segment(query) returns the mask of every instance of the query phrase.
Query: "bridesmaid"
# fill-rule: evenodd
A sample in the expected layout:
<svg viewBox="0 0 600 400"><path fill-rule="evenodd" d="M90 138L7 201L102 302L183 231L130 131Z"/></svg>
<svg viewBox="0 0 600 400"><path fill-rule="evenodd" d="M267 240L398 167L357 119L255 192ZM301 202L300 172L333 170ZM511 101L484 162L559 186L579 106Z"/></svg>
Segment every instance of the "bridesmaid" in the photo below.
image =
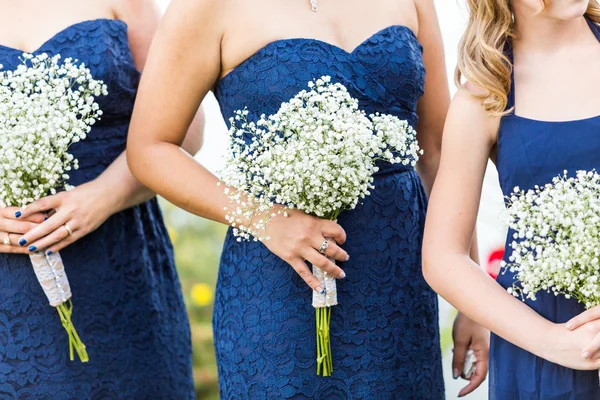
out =
<svg viewBox="0 0 600 400"><path fill-rule="evenodd" d="M128 146L128 156L133 173L145 184L190 212L225 223L224 207L229 203L216 177L179 149L195 110L210 89L214 91L224 116L231 117L235 109L249 108L251 117L275 112L281 104L306 87L308 81L326 74L347 86L367 112L392 113L416 126L425 155L416 170L403 166L383 164L375 180L376 190L355 210L342 214L337 225L293 210L288 218L273 218L268 227L271 241L238 243L230 231L223 249L214 313L215 342L219 368L221 399L312 398L442 399L444 395L438 327L437 298L422 279L420 250L427 194L437 170L442 128L449 100L441 37L432 0L345 0L251 1L173 0L153 45L135 109ZM302 279L315 291L319 286L304 260L320 266L342 280L338 285L339 306L334 309L331 328L334 369L331 379L316 376L315 326L310 292ZM457 324L457 369L470 342L485 352L490 333L460 315ZM332 237L346 249L331 243L326 254L345 264L336 266L317 251L327 237ZM462 393L470 392L482 382L488 365L482 359L479 376Z"/></svg>
<svg viewBox="0 0 600 400"><path fill-rule="evenodd" d="M600 324L594 317L600 309L591 310L573 323L572 328L591 320L578 330L568 330L564 323L584 310L584 306L571 299L546 293L539 294L537 300L524 303L508 294L505 289L515 284L515 275L508 271L500 275L496 284L466 256L476 218L487 159L491 158L496 163L503 192L508 196L516 185L524 190L544 185L566 170L573 176L577 170L600 170L600 35L600 6L596 1L584 0L469 0L470 21L462 42L457 80L463 77L468 81L453 101L447 121L440 168L431 199L424 243L424 273L431 286L464 313L492 330L490 370L490 399L501 400L591 400L600 398L598 371L600 363L591 339L600 331ZM510 257L513 232L508 233L505 261Z"/></svg>
<svg viewBox="0 0 600 400"><path fill-rule="evenodd" d="M191 369L191 351L189 326L173 259L172 249L154 194L140 185L129 172L124 153L128 128L141 70L144 66L148 49L159 20L159 13L152 1L118 0L57 0L50 2L35 0L0 0L0 63L7 69L15 69L23 52L58 54L75 58L89 66L93 75L107 84L109 95L98 99L105 116L94 126L86 140L72 147L72 152L80 162L80 169L72 173L71 183L78 186L74 190L43 199L24 210L5 208L0 217L0 299L0 397L14 399L194 399ZM73 321L88 350L90 361L86 364L69 361L67 336L54 309L50 307L34 275L29 258L24 253L41 249L61 252L72 287L74 308ZM199 148L202 124L199 117L186 137L185 150L194 154ZM44 223L42 213L54 209L54 214Z"/></svg>

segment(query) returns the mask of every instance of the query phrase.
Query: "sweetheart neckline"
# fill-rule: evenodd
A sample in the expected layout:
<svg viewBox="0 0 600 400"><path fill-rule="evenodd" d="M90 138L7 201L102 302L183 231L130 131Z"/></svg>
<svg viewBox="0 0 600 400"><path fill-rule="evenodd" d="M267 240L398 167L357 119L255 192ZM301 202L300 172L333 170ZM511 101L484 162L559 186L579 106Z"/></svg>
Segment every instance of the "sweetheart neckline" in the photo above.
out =
<svg viewBox="0 0 600 400"><path fill-rule="evenodd" d="M224 76L218 80L215 86L217 88L231 75L251 60L270 48L278 44L286 42L310 42L320 44L341 52L347 56L352 56L359 50L367 44L374 38L385 33L390 30L395 29L400 29L408 33L409 37L413 38L419 45L423 49L413 30L409 26L397 24L384 27L366 38L350 51L347 50L339 46L317 38L303 38L299 37L295 38L290 38L278 39L270 42L261 47L250 56L240 63Z"/></svg>
<svg viewBox="0 0 600 400"><path fill-rule="evenodd" d="M106 23L115 23L122 24L126 28L128 27L127 23L119 19L101 18L97 18L95 19L85 20L71 24L60 30L50 37L35 49L30 52L25 51L21 49L1 44L0 43L0 48L4 48L10 50L18 51L22 53L31 54L38 52L58 37L63 34L76 27L93 23L103 22Z"/></svg>

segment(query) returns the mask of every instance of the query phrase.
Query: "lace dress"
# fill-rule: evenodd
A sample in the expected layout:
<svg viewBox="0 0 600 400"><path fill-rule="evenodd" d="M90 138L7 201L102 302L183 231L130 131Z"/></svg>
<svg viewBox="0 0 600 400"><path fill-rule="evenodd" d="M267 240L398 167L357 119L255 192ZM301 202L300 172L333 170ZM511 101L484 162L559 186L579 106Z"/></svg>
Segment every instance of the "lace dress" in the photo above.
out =
<svg viewBox="0 0 600 400"><path fill-rule="evenodd" d="M56 310L50 306L36 279L28 256L0 254L0 399L39 400L194 399L191 369L191 350L189 325L174 264L171 244L157 202L153 200L111 216L99 229L60 252L72 287L74 310L72 320L88 350L90 361L85 364L69 361L68 340ZM71 183L76 185L91 181L103 172L125 149L126 138L139 78L128 44L127 27L122 21L99 19L75 24L58 33L41 46L35 53L60 54L64 57L76 58L88 66L96 78L104 80L108 87L109 96L98 99L105 116L93 128L88 138L72 147L72 152L80 162L80 169L72 173ZM14 69L19 63L21 51L0 45L0 63L7 69Z"/></svg>
<svg viewBox="0 0 600 400"><path fill-rule="evenodd" d="M412 399L437 400L445 398L439 345L437 297L424 281L421 270L421 246L427 200L420 179L413 168L382 163L374 183L376 188L356 209L342 214L338 220L349 238L344 246L351 258L343 266L348 278L338 281L338 305L333 310L331 320L331 342L334 367L333 377L324 378L316 376L315 312L311 305L311 290L290 267L261 244L254 242L237 242L229 231L223 249L213 321L222 399ZM422 48L411 30L404 26L390 26L371 36L350 53L336 46L315 39L286 39L268 44L221 80L214 90L223 114L228 119L236 109L249 108L251 120L262 114L274 113L280 105L305 88L310 80L326 75L345 85L367 113L379 112L392 114L417 125L416 105L423 92L425 73L422 58Z"/></svg>

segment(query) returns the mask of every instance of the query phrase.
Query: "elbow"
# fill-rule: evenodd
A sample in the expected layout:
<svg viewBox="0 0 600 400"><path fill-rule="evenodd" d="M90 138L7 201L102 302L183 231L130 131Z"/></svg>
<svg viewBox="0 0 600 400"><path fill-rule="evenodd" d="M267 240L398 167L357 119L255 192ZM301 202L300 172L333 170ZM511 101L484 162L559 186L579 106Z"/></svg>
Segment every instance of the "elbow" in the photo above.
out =
<svg viewBox="0 0 600 400"><path fill-rule="evenodd" d="M427 283L435 292L440 293L443 289L443 285L446 278L444 276L447 270L449 262L448 260L447 253L434 241L428 240L426 234L422 252L422 271L424 278Z"/></svg>
<svg viewBox="0 0 600 400"><path fill-rule="evenodd" d="M143 164L144 154L143 156L144 150L136 143L132 143L132 140L128 140L126 150L126 159L129 170L133 177L139 181L139 182L143 183L143 172L144 168Z"/></svg>

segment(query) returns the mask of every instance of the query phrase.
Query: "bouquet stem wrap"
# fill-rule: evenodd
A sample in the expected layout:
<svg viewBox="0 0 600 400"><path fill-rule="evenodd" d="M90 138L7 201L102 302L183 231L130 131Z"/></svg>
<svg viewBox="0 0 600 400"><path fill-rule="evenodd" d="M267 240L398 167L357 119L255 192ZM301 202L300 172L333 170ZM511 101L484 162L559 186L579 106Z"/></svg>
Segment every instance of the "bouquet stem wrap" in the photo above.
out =
<svg viewBox="0 0 600 400"><path fill-rule="evenodd" d="M333 370L330 337L331 307L338 304L337 295L336 279L332 276L313 265L312 267L314 276L319 280L320 285L323 289L323 293L313 292L313 299L312 304L316 311L316 323L317 375L330 376ZM331 257L326 257L334 263L336 262ZM333 241L330 237L326 239Z"/></svg>
<svg viewBox="0 0 600 400"><path fill-rule="evenodd" d="M74 352L77 352L78 357L83 363L89 360L85 346L82 342L71 320L72 309L70 284L69 284L62 259L59 253L55 253L48 255L43 252L36 252L29 255L38 281L47 297L51 306L55 307L58 312L63 326L68 334L69 340L70 360L74 361Z"/></svg>

